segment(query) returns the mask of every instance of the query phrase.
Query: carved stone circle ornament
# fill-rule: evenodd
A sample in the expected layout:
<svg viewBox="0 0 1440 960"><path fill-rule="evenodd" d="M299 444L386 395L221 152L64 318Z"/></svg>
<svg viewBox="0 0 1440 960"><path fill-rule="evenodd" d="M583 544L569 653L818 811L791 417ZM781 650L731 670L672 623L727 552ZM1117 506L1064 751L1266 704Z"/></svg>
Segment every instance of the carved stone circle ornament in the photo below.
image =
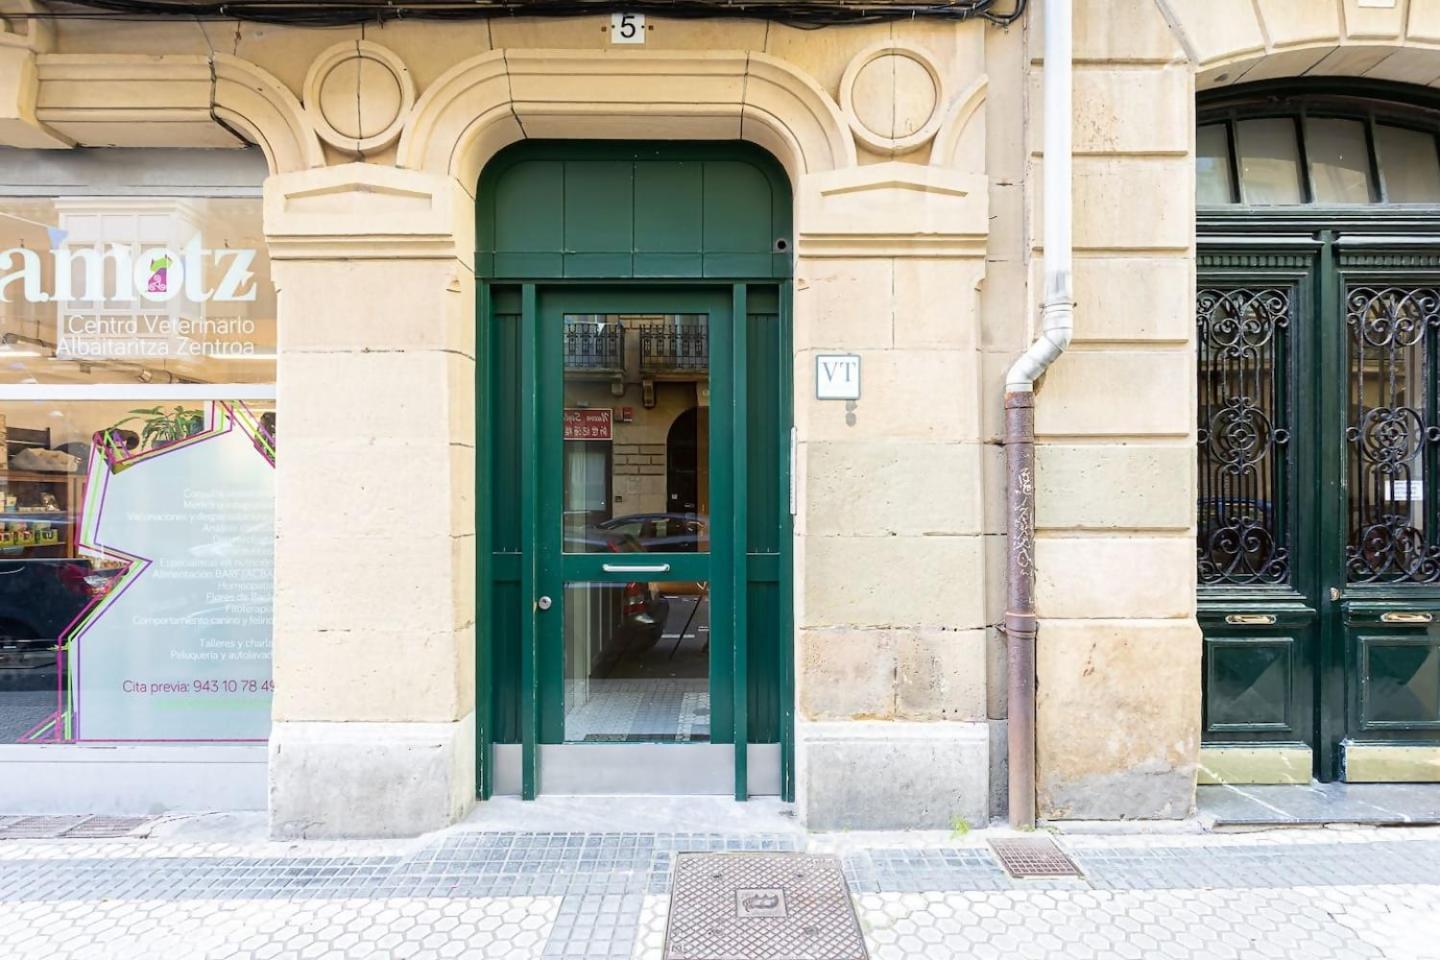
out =
<svg viewBox="0 0 1440 960"><path fill-rule="evenodd" d="M415 101L415 85L408 68L395 53L376 43L359 39L335 44L319 54L307 73L304 84L304 105L319 137L335 148L358 155L385 148L396 141Z"/></svg>
<svg viewBox="0 0 1440 960"><path fill-rule="evenodd" d="M869 148L886 153L906 151L920 146L933 138L942 123L946 98L943 79L932 55L918 46L908 42L886 39L865 48L852 59L842 77L839 90L842 109L855 136Z"/></svg>

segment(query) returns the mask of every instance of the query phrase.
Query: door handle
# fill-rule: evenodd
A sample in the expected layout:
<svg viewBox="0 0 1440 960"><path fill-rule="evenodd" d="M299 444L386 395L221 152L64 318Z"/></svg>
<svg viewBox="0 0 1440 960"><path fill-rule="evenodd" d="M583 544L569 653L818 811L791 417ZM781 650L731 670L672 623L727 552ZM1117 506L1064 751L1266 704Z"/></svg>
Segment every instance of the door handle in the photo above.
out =
<svg viewBox="0 0 1440 960"><path fill-rule="evenodd" d="M538 609L542 611L547 611L552 607L553 603L552 598L547 595L541 595L536 602Z"/></svg>
<svg viewBox="0 0 1440 960"><path fill-rule="evenodd" d="M621 564L603 563L602 570L607 573L666 573L670 571L672 566L668 563L654 564Z"/></svg>
<svg viewBox="0 0 1440 960"><path fill-rule="evenodd" d="M1254 613L1238 613L1225 616L1225 623L1235 625L1273 625L1276 621L1275 615Z"/></svg>
<svg viewBox="0 0 1440 960"><path fill-rule="evenodd" d="M1434 614L1426 612L1388 611L1382 614L1381 621L1385 623L1401 623L1410 624L1431 623L1434 619Z"/></svg>

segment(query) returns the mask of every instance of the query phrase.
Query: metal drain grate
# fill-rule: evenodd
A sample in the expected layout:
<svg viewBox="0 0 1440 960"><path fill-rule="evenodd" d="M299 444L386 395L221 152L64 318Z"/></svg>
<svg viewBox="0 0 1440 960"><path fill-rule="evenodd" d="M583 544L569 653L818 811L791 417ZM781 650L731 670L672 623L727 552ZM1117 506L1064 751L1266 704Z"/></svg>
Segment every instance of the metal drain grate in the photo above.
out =
<svg viewBox="0 0 1440 960"><path fill-rule="evenodd" d="M1076 864L1047 837L999 839L988 841L1003 867L1010 876L1017 879L1043 877L1081 877L1082 873Z"/></svg>
<svg viewBox="0 0 1440 960"><path fill-rule="evenodd" d="M141 827L154 822L155 818L145 817L93 816L78 825L64 832L62 836L66 838L116 838L128 836Z"/></svg>
<svg viewBox="0 0 1440 960"><path fill-rule="evenodd" d="M731 854L680 854L676 861L663 960L867 960L868 956L840 864L837 857L806 854L735 853Z"/></svg>
<svg viewBox="0 0 1440 960"><path fill-rule="evenodd" d="M71 816L29 816L0 818L0 840L41 839L89 839L116 838L128 836L144 825L154 822L158 818L150 817L131 817L75 815Z"/></svg>

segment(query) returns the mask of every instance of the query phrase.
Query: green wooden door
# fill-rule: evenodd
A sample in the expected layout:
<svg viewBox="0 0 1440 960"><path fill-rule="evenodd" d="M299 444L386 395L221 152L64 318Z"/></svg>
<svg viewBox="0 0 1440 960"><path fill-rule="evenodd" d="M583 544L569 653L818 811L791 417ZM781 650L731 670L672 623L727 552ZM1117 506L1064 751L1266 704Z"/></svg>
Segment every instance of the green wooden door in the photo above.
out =
<svg viewBox="0 0 1440 960"><path fill-rule="evenodd" d="M1440 419L1437 415L1437 334L1440 323L1440 259L1391 237L1319 231L1305 236L1251 239L1228 250L1218 243L1200 255L1197 301L1199 474L1198 541L1199 618L1205 633L1204 738L1209 743L1295 744L1312 748L1315 776L1325 780L1346 778L1346 749L1359 743L1436 743L1440 737L1440 533L1435 485L1426 481L1440 465Z"/></svg>
<svg viewBox="0 0 1440 960"><path fill-rule="evenodd" d="M727 794L775 793L793 800L793 711L790 278L792 261L790 184L774 159L748 143L524 142L503 150L483 171L477 191L476 273L479 280L477 499L479 612L476 623L478 793L583 790L587 768L596 789L614 791L655 758L710 782L721 769Z"/></svg>
<svg viewBox="0 0 1440 960"><path fill-rule="evenodd" d="M537 312L536 476L536 641L539 652L539 739L541 743L734 743L734 684L737 648L736 512L743 509L736 484L735 423L746 414L735 377L742 374L730 290L580 288L542 289ZM642 378L638 390L604 367L622 366L629 355Z"/></svg>

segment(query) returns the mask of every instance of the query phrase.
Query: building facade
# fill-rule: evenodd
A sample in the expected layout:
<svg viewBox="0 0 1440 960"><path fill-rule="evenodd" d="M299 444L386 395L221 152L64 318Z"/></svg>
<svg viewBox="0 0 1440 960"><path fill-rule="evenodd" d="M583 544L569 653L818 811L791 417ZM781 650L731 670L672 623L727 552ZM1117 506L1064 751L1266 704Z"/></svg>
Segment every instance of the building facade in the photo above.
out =
<svg viewBox="0 0 1440 960"><path fill-rule="evenodd" d="M651 793L784 797L813 829L943 827L1004 815L1008 782L1007 569L1034 571L1034 793L1042 819L1186 818L1199 781L1440 780L1440 502L1424 475L1440 466L1435 364L1440 346L1440 2L1417 0L1076 0L960 18L918 17L812 28L776 20L615 15L386 20L332 27L148 17L7 0L0 42L0 280L7 487L0 576L16 576L0 659L7 812L268 809L275 836L408 835L454 823L494 794ZM1074 337L1034 390L1034 472L1006 476L1006 373L1040 330L1047 201L1072 207ZM1071 197L1044 195L1045 21L1071 7Z"/></svg>

